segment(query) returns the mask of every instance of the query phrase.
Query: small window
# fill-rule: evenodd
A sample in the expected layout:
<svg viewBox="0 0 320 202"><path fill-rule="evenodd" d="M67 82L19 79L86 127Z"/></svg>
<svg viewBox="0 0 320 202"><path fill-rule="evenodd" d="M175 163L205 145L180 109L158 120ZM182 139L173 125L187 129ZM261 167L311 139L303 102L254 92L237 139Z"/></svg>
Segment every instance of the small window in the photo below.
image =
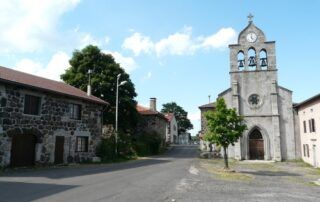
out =
<svg viewBox="0 0 320 202"><path fill-rule="evenodd" d="M306 146L307 145L303 144L303 156L306 157Z"/></svg>
<svg viewBox="0 0 320 202"><path fill-rule="evenodd" d="M77 120L81 120L81 105L77 104L69 104L70 118L73 119Z"/></svg>
<svg viewBox="0 0 320 202"><path fill-rule="evenodd" d="M24 109L24 114L37 115L39 115L40 107L40 100L41 98L37 96L29 95L26 94L25 96Z"/></svg>
<svg viewBox="0 0 320 202"><path fill-rule="evenodd" d="M311 157L309 155L309 145L307 143L306 145L307 157Z"/></svg>
<svg viewBox="0 0 320 202"><path fill-rule="evenodd" d="M303 121L304 134L305 133L307 132L306 121Z"/></svg>
<svg viewBox="0 0 320 202"><path fill-rule="evenodd" d="M88 152L88 137L81 136L77 136L79 137L76 137L76 151L79 152Z"/></svg>
<svg viewBox="0 0 320 202"><path fill-rule="evenodd" d="M315 120L313 119L310 120L311 124L311 130L310 128L311 132L316 132L315 124Z"/></svg>

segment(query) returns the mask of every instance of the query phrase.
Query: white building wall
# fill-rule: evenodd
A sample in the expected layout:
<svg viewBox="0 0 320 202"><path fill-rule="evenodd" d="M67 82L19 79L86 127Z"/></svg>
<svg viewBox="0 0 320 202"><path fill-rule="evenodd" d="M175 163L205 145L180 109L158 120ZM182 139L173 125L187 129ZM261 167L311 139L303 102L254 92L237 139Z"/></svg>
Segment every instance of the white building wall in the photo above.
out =
<svg viewBox="0 0 320 202"><path fill-rule="evenodd" d="M316 101L299 108L298 111L299 121L300 125L301 147L301 155L303 160L311 165L315 166L316 167L320 167L320 100ZM315 132L310 132L309 120L311 120L312 119L316 120L315 121ZM305 121L306 123L306 133L304 130L304 126L303 122ZM305 148L309 150L305 150L304 152L304 147L303 145L308 145L307 147L305 146ZM308 157L308 153L309 151L309 156Z"/></svg>

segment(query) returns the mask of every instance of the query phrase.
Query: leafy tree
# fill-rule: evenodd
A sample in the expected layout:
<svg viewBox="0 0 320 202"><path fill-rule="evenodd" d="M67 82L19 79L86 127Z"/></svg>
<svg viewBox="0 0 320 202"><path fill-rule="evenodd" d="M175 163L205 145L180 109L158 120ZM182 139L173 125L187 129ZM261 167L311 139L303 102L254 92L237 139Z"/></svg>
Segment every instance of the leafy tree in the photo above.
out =
<svg viewBox="0 0 320 202"><path fill-rule="evenodd" d="M180 106L175 103L176 102L173 102L169 103L163 104L163 107L161 111L163 113L174 113L175 116L178 124L178 133L180 134L184 133L188 130L193 129L193 126L189 119L187 117L188 113Z"/></svg>
<svg viewBox="0 0 320 202"><path fill-rule="evenodd" d="M107 101L109 104L104 111L104 123L114 124L115 120L116 85L117 75L121 73L120 81L127 81L127 83L119 88L119 129L125 131L135 128L138 118L138 114L136 110L136 101L133 99L137 96L134 85L131 81L128 74L123 70L110 54L104 54L97 46L89 45L81 50L75 50L72 57L69 61L71 67L68 68L65 73L61 75L61 79L68 84L69 84L86 92L89 77L88 70L92 70L91 78L92 94L93 95Z"/></svg>
<svg viewBox="0 0 320 202"><path fill-rule="evenodd" d="M243 116L238 116L235 109L228 109L223 98L219 98L216 103L216 107L215 111L206 112L205 116L207 121L208 127L208 133L205 134L204 139L209 142L217 145L223 147L224 155L225 169L229 169L228 162L228 158L227 149L230 144L234 145L242 135L242 134L247 127L243 120Z"/></svg>

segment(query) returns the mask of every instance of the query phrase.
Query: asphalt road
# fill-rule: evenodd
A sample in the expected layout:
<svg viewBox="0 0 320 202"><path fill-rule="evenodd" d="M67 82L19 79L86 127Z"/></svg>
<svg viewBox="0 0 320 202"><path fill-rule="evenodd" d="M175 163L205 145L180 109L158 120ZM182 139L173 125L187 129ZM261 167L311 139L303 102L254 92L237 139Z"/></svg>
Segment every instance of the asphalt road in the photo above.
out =
<svg viewBox="0 0 320 202"><path fill-rule="evenodd" d="M267 201L282 201L293 202L308 201L312 202L320 201L320 187L308 184L308 180L320 178L320 172L312 168L293 163L276 163L268 166L264 164L258 166L242 162L236 163L233 167L237 169L241 175L246 174L252 175L252 180L234 180L222 179L202 166L206 163L210 161L198 159L198 146L177 146L163 155L140 160L117 164L101 165L83 165L74 167L52 168L47 169L9 172L0 177L0 202L31 201L45 201L88 202L92 201L143 202L163 201L168 202L188 201L192 202L215 201L244 201L248 202Z"/></svg>
<svg viewBox="0 0 320 202"><path fill-rule="evenodd" d="M197 153L197 146L176 146L164 155L140 160L117 164L101 165L89 165L77 167L69 167L49 169L11 172L0 177L0 201L67 201L128 201L132 202L139 201L178 201L175 197L182 199L183 194L192 184L189 177L195 177L200 173L195 166Z"/></svg>

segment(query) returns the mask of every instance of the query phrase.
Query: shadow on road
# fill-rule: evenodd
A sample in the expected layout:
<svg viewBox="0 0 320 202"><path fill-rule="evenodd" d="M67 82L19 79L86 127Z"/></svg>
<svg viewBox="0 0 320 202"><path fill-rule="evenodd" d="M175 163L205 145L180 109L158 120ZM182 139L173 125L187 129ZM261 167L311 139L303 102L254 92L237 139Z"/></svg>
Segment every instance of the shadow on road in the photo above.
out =
<svg viewBox="0 0 320 202"><path fill-rule="evenodd" d="M287 172L283 171L266 171L260 170L262 171L241 171L241 173L249 174L253 175L266 176L301 176L301 175L294 173Z"/></svg>
<svg viewBox="0 0 320 202"><path fill-rule="evenodd" d="M50 168L42 170L37 170L13 171L5 174L0 177L0 182L2 177L45 177L53 179L57 179L80 176L96 174L101 173L118 171L126 169L133 169L139 167L149 166L162 163L166 163L170 162L169 160L157 159L146 159L142 160L139 160L121 163L113 164L98 164L86 165L82 165L75 167Z"/></svg>
<svg viewBox="0 0 320 202"><path fill-rule="evenodd" d="M60 185L52 184L36 183L14 182L0 182L0 189L1 201L3 202L8 201L13 202L17 201L22 202L32 201L35 200L52 195L77 187L78 186L70 185ZM37 190L37 192L34 191Z"/></svg>

